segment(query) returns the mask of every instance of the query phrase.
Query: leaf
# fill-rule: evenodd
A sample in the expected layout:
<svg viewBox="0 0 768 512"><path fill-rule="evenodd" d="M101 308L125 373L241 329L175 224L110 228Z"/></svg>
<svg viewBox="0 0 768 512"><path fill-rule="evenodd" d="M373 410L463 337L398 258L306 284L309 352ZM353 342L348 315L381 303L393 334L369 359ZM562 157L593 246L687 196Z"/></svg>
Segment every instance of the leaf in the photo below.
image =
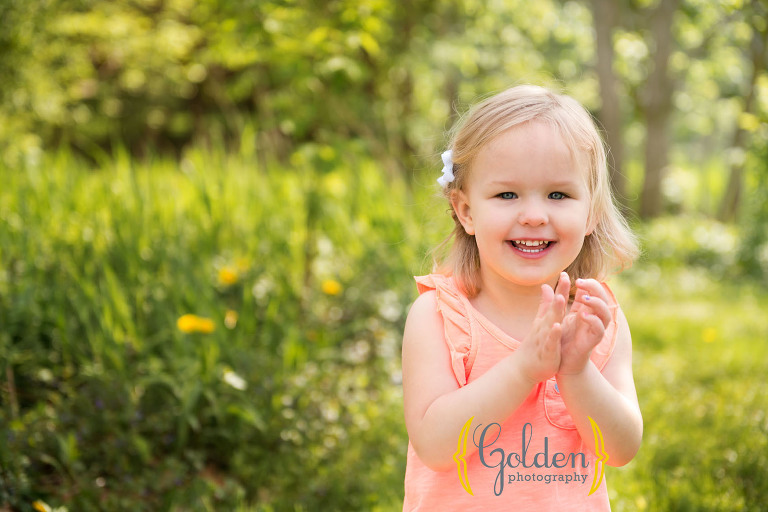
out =
<svg viewBox="0 0 768 512"><path fill-rule="evenodd" d="M266 431L267 426L262 416L253 408L247 408L234 404L227 407L227 413L242 419L245 423L253 427L262 432Z"/></svg>

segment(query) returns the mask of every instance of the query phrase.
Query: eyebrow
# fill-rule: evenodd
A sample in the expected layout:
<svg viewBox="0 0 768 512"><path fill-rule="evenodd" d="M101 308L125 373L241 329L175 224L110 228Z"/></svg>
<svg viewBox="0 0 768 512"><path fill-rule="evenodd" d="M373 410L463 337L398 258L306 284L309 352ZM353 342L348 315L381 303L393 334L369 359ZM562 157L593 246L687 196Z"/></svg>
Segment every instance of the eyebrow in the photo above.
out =
<svg viewBox="0 0 768 512"><path fill-rule="evenodd" d="M580 184L579 183L578 180L568 180L564 181L559 181L546 184L552 188L562 188ZM496 180L489 183L490 186L501 186L510 187L514 188L520 186L519 182L510 181L502 180Z"/></svg>

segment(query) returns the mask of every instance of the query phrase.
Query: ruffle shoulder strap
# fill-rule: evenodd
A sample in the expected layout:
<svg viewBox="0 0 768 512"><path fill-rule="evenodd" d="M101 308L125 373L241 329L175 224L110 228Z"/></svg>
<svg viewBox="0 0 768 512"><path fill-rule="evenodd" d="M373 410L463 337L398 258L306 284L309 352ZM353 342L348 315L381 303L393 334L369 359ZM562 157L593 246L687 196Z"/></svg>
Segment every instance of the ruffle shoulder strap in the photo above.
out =
<svg viewBox="0 0 768 512"><path fill-rule="evenodd" d="M472 334L473 330L472 321L467 308L467 299L458 289L453 278L438 274L415 277L419 293L435 290L437 309L443 317L445 340L449 350L453 372L460 386L464 386L471 371L477 348L476 344L472 344Z"/></svg>

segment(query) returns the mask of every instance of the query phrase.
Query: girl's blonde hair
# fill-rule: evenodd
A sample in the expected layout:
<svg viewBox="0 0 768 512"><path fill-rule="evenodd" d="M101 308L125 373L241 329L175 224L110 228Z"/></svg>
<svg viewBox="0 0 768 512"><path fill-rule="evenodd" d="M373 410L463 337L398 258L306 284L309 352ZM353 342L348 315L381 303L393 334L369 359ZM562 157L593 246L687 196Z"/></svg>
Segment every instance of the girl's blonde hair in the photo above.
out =
<svg viewBox="0 0 768 512"><path fill-rule="evenodd" d="M639 253L636 240L613 200L610 186L604 145L590 114L574 99L537 86L525 85L514 87L482 101L471 109L452 130L449 147L452 151L454 180L442 190L448 200L463 187L471 172L473 162L481 150L500 134L528 122L545 122L556 128L577 164L587 166L587 184L591 200L588 224L595 229L586 237L580 253L566 270L573 284L577 278L605 279L611 271L620 271L630 266ZM452 234L437 247L436 252L451 245L447 256L441 261L435 261L435 271L455 277L465 293L472 298L480 291L480 259L474 236L468 235L451 206L451 212L455 225Z"/></svg>

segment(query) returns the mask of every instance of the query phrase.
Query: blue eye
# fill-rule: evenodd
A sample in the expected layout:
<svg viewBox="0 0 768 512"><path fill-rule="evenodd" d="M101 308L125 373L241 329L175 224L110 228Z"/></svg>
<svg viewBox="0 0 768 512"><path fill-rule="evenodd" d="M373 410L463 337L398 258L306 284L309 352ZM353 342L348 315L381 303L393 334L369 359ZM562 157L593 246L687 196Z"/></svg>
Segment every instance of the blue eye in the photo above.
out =
<svg viewBox="0 0 768 512"><path fill-rule="evenodd" d="M549 194L549 198L551 199L558 200L565 199L567 196L564 194L560 192L553 192Z"/></svg>
<svg viewBox="0 0 768 512"><path fill-rule="evenodd" d="M517 198L517 194L513 192L505 192L498 194L497 198L498 196L502 199L513 199Z"/></svg>

